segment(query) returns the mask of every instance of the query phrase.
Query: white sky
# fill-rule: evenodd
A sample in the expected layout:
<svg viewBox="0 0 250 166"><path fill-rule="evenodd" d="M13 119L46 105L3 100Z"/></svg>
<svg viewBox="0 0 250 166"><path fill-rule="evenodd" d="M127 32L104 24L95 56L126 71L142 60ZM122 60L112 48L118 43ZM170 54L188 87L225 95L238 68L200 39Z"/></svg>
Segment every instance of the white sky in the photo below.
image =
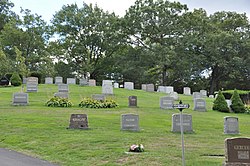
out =
<svg viewBox="0 0 250 166"><path fill-rule="evenodd" d="M21 6L24 9L30 9L32 12L42 16L43 19L48 22L52 19L53 15L57 11L61 9L63 5L75 3L80 7L82 6L83 0L9 0L15 4L14 11L19 14ZM183 4L187 4L188 7L192 12L193 8L202 8L206 10L208 14L212 14L217 11L235 11L238 13L247 13L248 18L250 18L250 0L178 0ZM134 4L135 0L84 0L84 2L88 4L90 3L95 4L96 2L98 6L106 11L106 10L114 12L120 16L124 16L126 10L132 5ZM171 0L169 1L175 1Z"/></svg>

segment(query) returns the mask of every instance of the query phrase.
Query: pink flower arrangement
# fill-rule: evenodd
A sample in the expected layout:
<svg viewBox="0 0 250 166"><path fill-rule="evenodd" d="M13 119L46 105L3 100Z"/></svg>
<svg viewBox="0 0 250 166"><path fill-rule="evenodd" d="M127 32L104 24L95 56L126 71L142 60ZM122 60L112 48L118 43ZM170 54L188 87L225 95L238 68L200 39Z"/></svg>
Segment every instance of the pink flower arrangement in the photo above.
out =
<svg viewBox="0 0 250 166"><path fill-rule="evenodd" d="M143 152L144 150L144 146L142 144L136 145L134 144L130 146L129 151L130 152Z"/></svg>

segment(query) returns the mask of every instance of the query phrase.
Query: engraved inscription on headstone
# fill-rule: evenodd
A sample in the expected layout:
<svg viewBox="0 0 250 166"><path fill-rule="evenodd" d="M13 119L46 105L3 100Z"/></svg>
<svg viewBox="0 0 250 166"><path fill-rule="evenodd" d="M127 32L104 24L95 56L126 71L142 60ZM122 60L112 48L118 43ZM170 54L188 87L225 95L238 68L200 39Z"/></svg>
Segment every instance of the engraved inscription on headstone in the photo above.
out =
<svg viewBox="0 0 250 166"><path fill-rule="evenodd" d="M37 92L38 88L38 78L36 77L29 77L27 78L26 87L26 91L29 92Z"/></svg>
<svg viewBox="0 0 250 166"><path fill-rule="evenodd" d="M28 94L26 93L14 93L13 95L12 104L15 105L28 105Z"/></svg>
<svg viewBox="0 0 250 166"><path fill-rule="evenodd" d="M76 84L76 79L74 78L67 78L67 84Z"/></svg>
<svg viewBox="0 0 250 166"><path fill-rule="evenodd" d="M228 117L224 117L224 133L227 134L239 134L239 125L238 118L236 117L232 117L226 116Z"/></svg>
<svg viewBox="0 0 250 166"><path fill-rule="evenodd" d="M139 131L139 115L131 114L125 114L121 115L121 130Z"/></svg>
<svg viewBox="0 0 250 166"><path fill-rule="evenodd" d="M103 85L102 86L102 94L112 95L113 93L113 88L112 84L105 84Z"/></svg>
<svg viewBox="0 0 250 166"><path fill-rule="evenodd" d="M79 84L81 86L87 86L88 84L88 80L84 78L82 79L80 79Z"/></svg>
<svg viewBox="0 0 250 166"><path fill-rule="evenodd" d="M93 94L92 97L92 99L100 101L105 101L106 99L104 94Z"/></svg>
<svg viewBox="0 0 250 166"><path fill-rule="evenodd" d="M188 114L182 114L183 116L183 131L186 132L193 132L192 125L192 115ZM172 117L172 127L171 131L174 132L181 132L180 116L180 114L173 114Z"/></svg>
<svg viewBox="0 0 250 166"><path fill-rule="evenodd" d="M160 108L165 109L173 109L174 100L173 97L161 97L160 100Z"/></svg>
<svg viewBox="0 0 250 166"><path fill-rule="evenodd" d="M53 95L56 97L65 98L69 98L69 96L68 92L58 92Z"/></svg>
<svg viewBox="0 0 250 166"><path fill-rule="evenodd" d="M45 80L45 84L53 84L53 78L51 77L46 77Z"/></svg>
<svg viewBox="0 0 250 166"><path fill-rule="evenodd" d="M70 120L69 129L88 129L88 118L86 114L71 114Z"/></svg>
<svg viewBox="0 0 250 166"><path fill-rule="evenodd" d="M165 92L169 94L172 92L174 92L174 87L172 86L166 86L165 88Z"/></svg>
<svg viewBox="0 0 250 166"><path fill-rule="evenodd" d="M204 111L202 112L206 111L206 101L203 99L195 99L194 102L194 110L197 111Z"/></svg>
<svg viewBox="0 0 250 166"><path fill-rule="evenodd" d="M67 84L58 84L58 92L69 92L69 89Z"/></svg>
<svg viewBox="0 0 250 166"><path fill-rule="evenodd" d="M137 107L137 96L129 96L128 100L129 98L129 107Z"/></svg>
<svg viewBox="0 0 250 166"><path fill-rule="evenodd" d="M133 90L134 90L134 83L132 82L124 82L124 89Z"/></svg>
<svg viewBox="0 0 250 166"><path fill-rule="evenodd" d="M154 84L146 84L146 91L149 92L154 92Z"/></svg>
<svg viewBox="0 0 250 166"><path fill-rule="evenodd" d="M55 77L55 84L62 84L63 82L63 78L59 76L57 77Z"/></svg>
<svg viewBox="0 0 250 166"><path fill-rule="evenodd" d="M225 158L226 159L225 164L227 166L249 166L250 164L250 138L234 138L230 139L226 139L225 142L225 153L226 151Z"/></svg>

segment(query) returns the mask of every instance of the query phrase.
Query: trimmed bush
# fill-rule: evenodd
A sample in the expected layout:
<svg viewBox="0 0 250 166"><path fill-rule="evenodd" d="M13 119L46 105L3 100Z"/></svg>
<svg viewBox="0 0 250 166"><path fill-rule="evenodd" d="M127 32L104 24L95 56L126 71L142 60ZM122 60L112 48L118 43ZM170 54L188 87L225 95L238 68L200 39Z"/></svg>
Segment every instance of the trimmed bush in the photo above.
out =
<svg viewBox="0 0 250 166"><path fill-rule="evenodd" d="M71 107L73 105L72 102L65 98L55 97L51 98L48 102L47 100L46 104L49 108L50 107Z"/></svg>
<svg viewBox="0 0 250 166"><path fill-rule="evenodd" d="M228 109L227 103L224 96L220 90L218 93L218 96L217 97L214 101L213 108L211 109L216 110L222 112L229 112L229 107Z"/></svg>
<svg viewBox="0 0 250 166"><path fill-rule="evenodd" d="M236 89L235 89L233 94L231 98L232 103L231 108L233 112L238 113L243 113L247 110L246 109Z"/></svg>
<svg viewBox="0 0 250 166"><path fill-rule="evenodd" d="M79 107L94 108L114 108L118 107L118 104L116 103L117 102L111 99L107 99L104 101L95 100L91 98L84 98L79 105Z"/></svg>
<svg viewBox="0 0 250 166"><path fill-rule="evenodd" d="M18 73L13 73L10 79L12 85L15 86L20 86L22 83L22 81Z"/></svg>

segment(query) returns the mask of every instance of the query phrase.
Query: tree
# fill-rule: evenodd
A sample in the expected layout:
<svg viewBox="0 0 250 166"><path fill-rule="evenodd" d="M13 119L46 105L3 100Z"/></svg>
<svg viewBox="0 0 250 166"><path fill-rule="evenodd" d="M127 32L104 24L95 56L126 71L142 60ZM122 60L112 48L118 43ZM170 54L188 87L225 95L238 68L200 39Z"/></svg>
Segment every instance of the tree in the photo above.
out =
<svg viewBox="0 0 250 166"><path fill-rule="evenodd" d="M15 46L14 49L15 49L16 57L15 67L16 71L14 71L20 74L24 77L24 76L26 77L28 73L27 72L27 68L25 64L25 59L22 55L21 51Z"/></svg>
<svg viewBox="0 0 250 166"><path fill-rule="evenodd" d="M247 110L246 109L236 89L235 89L233 94L231 98L232 103L231 106L232 111L236 113L243 113Z"/></svg>
<svg viewBox="0 0 250 166"><path fill-rule="evenodd" d="M83 4L83 7L79 8L75 3L71 5L63 6L61 10L55 14L52 21L54 33L59 35L59 39L50 45L55 46L60 49L62 54L56 57L65 61L74 68L74 72L78 73L78 75L83 76L90 72L90 78L97 78L98 75L102 74L103 70L101 67L103 63L107 63L104 58L109 58L118 48L121 43L120 32L119 33L120 25L119 20L117 16L113 13L104 12L103 10L96 6L89 5Z"/></svg>
<svg viewBox="0 0 250 166"><path fill-rule="evenodd" d="M16 15L12 10L11 12L11 8L15 7L14 6L14 3L13 3L8 0L1 0L0 3L0 33L1 35L1 31L2 31L5 24L8 23L11 18L16 17Z"/></svg>
<svg viewBox="0 0 250 166"><path fill-rule="evenodd" d="M10 72L11 68L10 62L8 58L7 58L5 54L2 50L1 48L0 51L0 67L1 65L0 70L0 76L3 76L9 72Z"/></svg>
<svg viewBox="0 0 250 166"><path fill-rule="evenodd" d="M211 109L216 110L222 112L229 112L229 107L228 109L227 103L223 94L220 90L218 93L218 96L217 97L214 101L213 108Z"/></svg>
<svg viewBox="0 0 250 166"><path fill-rule="evenodd" d="M182 14L187 10L186 5L183 5L178 2L170 2L166 0L156 0L158 1L150 0L137 0L133 6L131 6L124 17L124 30L125 34L130 38L129 42L134 45L145 48L150 50L154 54L151 54L153 61L154 65L153 69L160 69L160 73L159 71L158 74L162 75L162 79L161 84L166 85L167 71L173 67L172 60L177 57L175 50L176 45L178 45L178 39L181 35L183 30L180 24Z"/></svg>

